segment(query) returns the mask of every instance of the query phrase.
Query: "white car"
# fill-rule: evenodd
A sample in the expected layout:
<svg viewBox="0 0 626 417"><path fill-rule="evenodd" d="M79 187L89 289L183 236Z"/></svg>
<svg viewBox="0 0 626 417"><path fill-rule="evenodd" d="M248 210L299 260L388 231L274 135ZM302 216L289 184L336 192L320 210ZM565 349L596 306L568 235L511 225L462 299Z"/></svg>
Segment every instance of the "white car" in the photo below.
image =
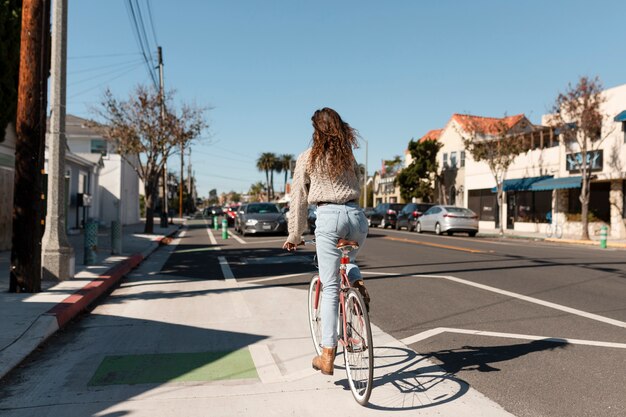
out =
<svg viewBox="0 0 626 417"><path fill-rule="evenodd" d="M434 232L438 235L445 233L449 235L458 232L468 233L472 237L476 235L478 231L478 216L472 211L466 208L451 206L436 205L430 208L417 219L416 226L416 230L419 234L424 231L429 231Z"/></svg>

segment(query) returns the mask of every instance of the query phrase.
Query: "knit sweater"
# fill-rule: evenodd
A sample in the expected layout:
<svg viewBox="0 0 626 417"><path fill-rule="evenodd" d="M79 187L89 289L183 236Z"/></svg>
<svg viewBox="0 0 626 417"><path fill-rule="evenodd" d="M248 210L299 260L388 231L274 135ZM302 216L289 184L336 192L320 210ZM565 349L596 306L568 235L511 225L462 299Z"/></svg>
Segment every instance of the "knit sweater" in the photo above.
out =
<svg viewBox="0 0 626 417"><path fill-rule="evenodd" d="M319 164L313 170L309 169L309 162L311 147L298 156L293 176L288 227L289 233L288 242L295 244L302 242L302 235L307 225L308 205L322 202L342 204L354 200L359 200L360 194L359 167L354 159L352 166L347 166L344 174L338 178L333 180L324 167L324 163Z"/></svg>

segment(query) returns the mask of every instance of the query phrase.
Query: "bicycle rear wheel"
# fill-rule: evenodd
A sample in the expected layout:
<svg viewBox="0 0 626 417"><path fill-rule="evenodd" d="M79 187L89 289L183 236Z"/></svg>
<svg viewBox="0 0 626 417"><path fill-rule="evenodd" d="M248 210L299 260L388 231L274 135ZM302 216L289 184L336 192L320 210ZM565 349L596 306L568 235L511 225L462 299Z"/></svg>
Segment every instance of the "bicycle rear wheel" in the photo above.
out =
<svg viewBox="0 0 626 417"><path fill-rule="evenodd" d="M344 311L346 326L346 334L342 336L345 344L343 351L347 376L350 388L355 399L360 405L366 405L371 394L373 382L374 357L372 336L370 322L368 313L361 295L357 290L350 288L346 294Z"/></svg>
<svg viewBox="0 0 626 417"><path fill-rule="evenodd" d="M321 322L321 311L322 287L319 279L319 275L314 275L310 282L308 294L308 316L311 335L317 355L321 355L322 351L321 346L322 333Z"/></svg>

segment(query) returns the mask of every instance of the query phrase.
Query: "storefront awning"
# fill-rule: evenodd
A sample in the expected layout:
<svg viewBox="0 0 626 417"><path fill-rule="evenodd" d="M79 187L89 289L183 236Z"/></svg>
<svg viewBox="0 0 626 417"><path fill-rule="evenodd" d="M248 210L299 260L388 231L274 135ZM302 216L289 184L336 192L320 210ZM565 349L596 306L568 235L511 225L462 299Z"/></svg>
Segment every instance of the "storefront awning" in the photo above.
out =
<svg viewBox="0 0 626 417"><path fill-rule="evenodd" d="M548 178L541 181L536 182L531 186L530 191L542 191L558 189L564 189L581 188L582 178L581 176L571 176L573 177L552 178Z"/></svg>
<svg viewBox="0 0 626 417"><path fill-rule="evenodd" d="M626 110L625 110L620 113L614 118L614 121L619 122L626 122Z"/></svg>
<svg viewBox="0 0 626 417"><path fill-rule="evenodd" d="M552 176L539 176L537 177L511 179L505 180L503 184L503 191L519 191L530 190L532 185L540 181L552 178ZM497 188L495 187L490 191L497 192Z"/></svg>

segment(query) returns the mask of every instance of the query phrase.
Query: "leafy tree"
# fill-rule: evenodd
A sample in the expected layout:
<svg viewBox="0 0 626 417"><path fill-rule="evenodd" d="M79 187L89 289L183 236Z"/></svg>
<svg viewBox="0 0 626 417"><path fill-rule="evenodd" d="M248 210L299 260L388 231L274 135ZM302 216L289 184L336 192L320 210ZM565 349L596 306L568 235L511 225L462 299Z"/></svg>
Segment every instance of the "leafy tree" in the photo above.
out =
<svg viewBox="0 0 626 417"><path fill-rule="evenodd" d="M413 159L412 163L398 174L396 178L396 183L400 188L401 196L405 201L409 201L413 198L418 198L428 202L434 201L434 184L438 171L437 154L443 145L439 142L432 140L419 141L411 140L408 147Z"/></svg>
<svg viewBox="0 0 626 417"><path fill-rule="evenodd" d="M266 153L262 153L257 161L256 166L259 171L264 171L266 175L267 199L270 202L272 198L271 191L273 188L273 173L276 166L276 154L267 152ZM270 178L270 171L271 173L271 181Z"/></svg>
<svg viewBox="0 0 626 417"><path fill-rule="evenodd" d="M581 238L589 241L588 222L589 205L592 168L589 162L593 153L598 150L602 143L610 134L613 130L602 132L603 121L607 116L601 112L601 107L606 100L602 93L602 85L598 77L592 78L582 76L576 85L568 84L567 88L563 93L559 93L555 101L551 123L561 134L568 151L578 155L570 155L569 161L573 163L581 174L582 179L580 196L581 208L582 233Z"/></svg>
<svg viewBox="0 0 626 417"><path fill-rule="evenodd" d="M524 137L525 129L524 123L518 123L526 118L515 116L494 119L471 116L459 116L464 127L461 133L465 147L475 161L483 161L487 164L496 183L497 193L499 227L500 235L504 234L502 218L503 186L509 168L519 154L527 149Z"/></svg>
<svg viewBox="0 0 626 417"><path fill-rule="evenodd" d="M165 94L165 115L161 115L161 98L158 91L138 85L127 101L121 101L114 97L111 91L107 89L99 106L94 109L95 114L101 119L102 123L94 123L93 126L100 130L104 137L115 141L119 153L135 170L144 183L144 190L146 198L146 218L145 233L153 233L154 212L160 176L168 157L189 146L209 124L203 119L206 109L183 104L178 112L173 103L173 92Z"/></svg>
<svg viewBox="0 0 626 417"><path fill-rule="evenodd" d="M4 141L4 131L8 123L15 122L17 107L17 97L20 47L21 15L22 0L0 0L0 103L2 103L2 109L0 112L0 142Z"/></svg>

